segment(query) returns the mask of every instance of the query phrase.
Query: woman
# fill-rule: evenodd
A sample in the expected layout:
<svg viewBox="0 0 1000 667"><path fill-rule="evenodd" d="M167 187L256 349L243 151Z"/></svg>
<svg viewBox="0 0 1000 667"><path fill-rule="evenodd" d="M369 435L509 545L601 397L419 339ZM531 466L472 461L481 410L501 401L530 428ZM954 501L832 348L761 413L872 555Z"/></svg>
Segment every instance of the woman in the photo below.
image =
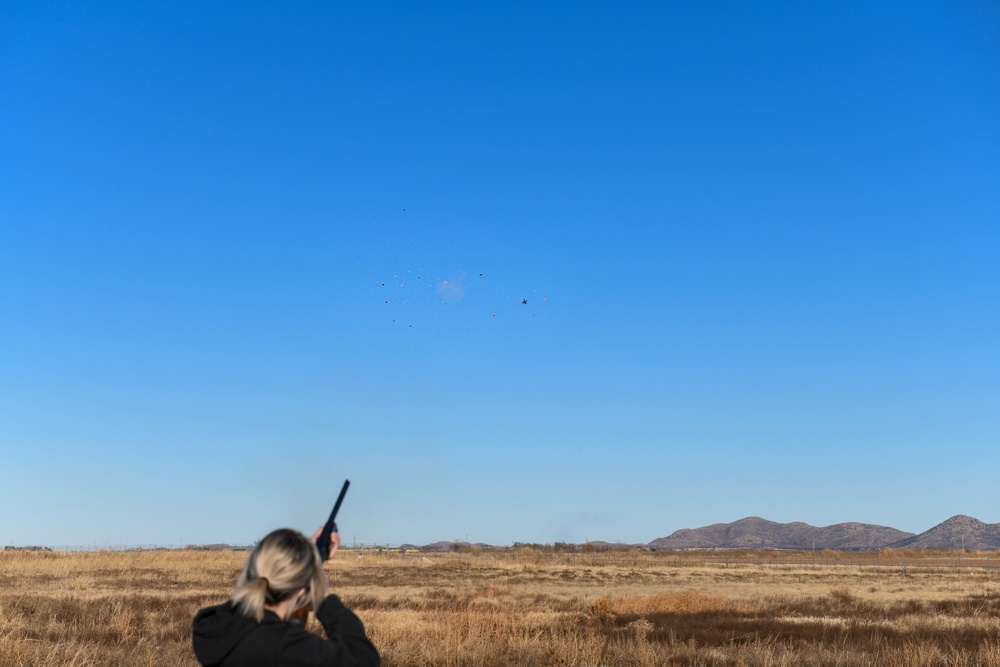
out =
<svg viewBox="0 0 1000 667"><path fill-rule="evenodd" d="M379 667L380 657L367 637L362 622L334 594L327 594L328 581L314 541L319 533L310 540L296 530L280 529L269 534L256 546L248 557L232 598L226 603L200 610L193 621L193 647L199 662L206 667ZM303 628L301 619L312 608L329 637L325 639ZM335 552L340 538L335 532L332 537L330 555Z"/></svg>

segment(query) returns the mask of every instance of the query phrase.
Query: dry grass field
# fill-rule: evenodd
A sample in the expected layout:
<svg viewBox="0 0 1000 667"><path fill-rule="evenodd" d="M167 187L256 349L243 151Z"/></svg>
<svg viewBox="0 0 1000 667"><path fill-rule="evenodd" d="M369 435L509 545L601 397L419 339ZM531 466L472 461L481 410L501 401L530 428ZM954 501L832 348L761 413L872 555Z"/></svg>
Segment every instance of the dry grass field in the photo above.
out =
<svg viewBox="0 0 1000 667"><path fill-rule="evenodd" d="M1000 667L1000 561L995 554L859 554L770 552L654 554L648 552L564 553L528 548L503 552L420 555L340 553L328 566L332 586L364 620L388 667L444 666L649 665L764 666L792 665ZM190 650L190 621L197 608L226 600L246 554L229 552L173 551L65 553L0 551L0 663L3 667L197 665Z"/></svg>

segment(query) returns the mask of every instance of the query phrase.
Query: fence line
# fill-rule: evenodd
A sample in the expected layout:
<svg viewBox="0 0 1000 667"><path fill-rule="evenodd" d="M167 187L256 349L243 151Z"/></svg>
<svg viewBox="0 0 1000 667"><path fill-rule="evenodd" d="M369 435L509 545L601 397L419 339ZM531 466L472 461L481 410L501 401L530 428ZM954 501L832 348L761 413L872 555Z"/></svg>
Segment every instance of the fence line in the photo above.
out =
<svg viewBox="0 0 1000 667"><path fill-rule="evenodd" d="M537 546L487 547L458 543L450 550L427 550L403 546L357 543L339 548L338 557L454 559L469 558L514 562L526 565L587 564L593 566L617 566L675 568L705 568L714 569L851 567L934 573L940 570L1000 570L1000 551L966 551L887 549L865 551L805 550L724 550L701 549L656 551L632 548L592 548L568 545L564 547ZM22 546L5 546L4 551L94 552L126 552L179 550L202 551L248 551L252 545L85 545Z"/></svg>

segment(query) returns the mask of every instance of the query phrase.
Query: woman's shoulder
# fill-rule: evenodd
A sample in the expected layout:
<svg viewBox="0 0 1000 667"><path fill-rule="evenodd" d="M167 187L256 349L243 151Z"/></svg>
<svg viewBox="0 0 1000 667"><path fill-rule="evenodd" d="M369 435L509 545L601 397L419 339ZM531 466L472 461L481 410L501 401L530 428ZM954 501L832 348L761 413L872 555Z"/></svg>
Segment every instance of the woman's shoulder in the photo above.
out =
<svg viewBox="0 0 1000 667"><path fill-rule="evenodd" d="M377 651L364 632L363 626L352 613L337 600L331 605L323 603L317 616L329 636L326 638L307 630L301 624L292 624L284 636L281 664L298 667L380 667L380 658ZM338 623L332 620L328 615L335 610L343 610L354 622L345 622L346 618L340 618Z"/></svg>
<svg viewBox="0 0 1000 667"><path fill-rule="evenodd" d="M193 648L198 659L203 665L216 665L221 663L250 637L259 624L237 612L230 601L201 609L196 615L192 623L193 637Z"/></svg>

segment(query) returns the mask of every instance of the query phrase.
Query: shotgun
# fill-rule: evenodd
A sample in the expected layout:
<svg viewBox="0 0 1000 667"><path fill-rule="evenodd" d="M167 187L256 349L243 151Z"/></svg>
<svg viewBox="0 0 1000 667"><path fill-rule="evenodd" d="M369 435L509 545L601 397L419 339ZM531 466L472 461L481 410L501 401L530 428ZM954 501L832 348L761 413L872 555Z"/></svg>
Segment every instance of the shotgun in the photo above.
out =
<svg viewBox="0 0 1000 667"><path fill-rule="evenodd" d="M334 505L331 513L316 543L322 561L326 561L329 557L329 553L331 534L337 532L337 527L335 522L336 516L350 484L349 480L345 480L344 484Z"/></svg>

